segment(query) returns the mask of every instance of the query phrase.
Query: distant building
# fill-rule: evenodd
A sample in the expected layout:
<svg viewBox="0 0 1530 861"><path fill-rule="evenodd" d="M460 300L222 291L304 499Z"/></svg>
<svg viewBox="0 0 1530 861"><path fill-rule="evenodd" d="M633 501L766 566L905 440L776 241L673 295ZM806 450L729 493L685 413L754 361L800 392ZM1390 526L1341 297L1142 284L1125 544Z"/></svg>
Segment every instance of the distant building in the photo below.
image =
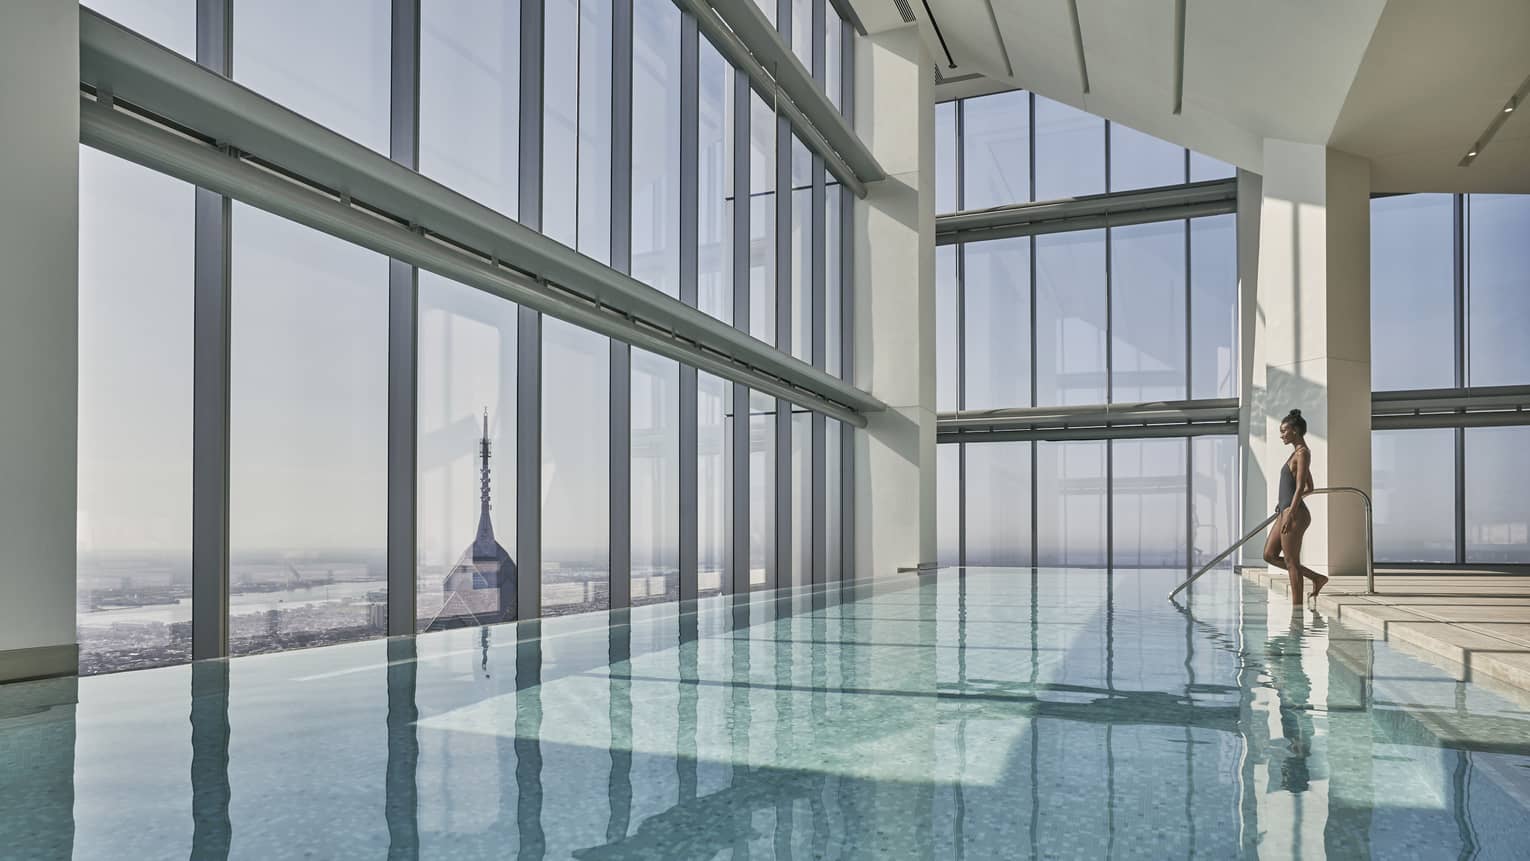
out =
<svg viewBox="0 0 1530 861"><path fill-rule="evenodd" d="M489 461L491 454L487 411L485 411L480 449L481 510L475 539L450 570L443 582L443 605L426 630L439 630L515 620L516 615L517 565L495 538L490 515L491 497Z"/></svg>

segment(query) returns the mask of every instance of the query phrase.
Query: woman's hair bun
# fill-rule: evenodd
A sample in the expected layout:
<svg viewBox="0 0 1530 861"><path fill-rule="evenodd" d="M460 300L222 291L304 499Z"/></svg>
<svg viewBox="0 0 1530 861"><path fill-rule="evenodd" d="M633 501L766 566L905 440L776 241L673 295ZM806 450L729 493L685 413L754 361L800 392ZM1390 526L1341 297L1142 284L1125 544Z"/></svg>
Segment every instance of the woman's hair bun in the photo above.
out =
<svg viewBox="0 0 1530 861"><path fill-rule="evenodd" d="M1292 408L1287 416L1291 417L1301 417L1302 414L1300 409Z"/></svg>

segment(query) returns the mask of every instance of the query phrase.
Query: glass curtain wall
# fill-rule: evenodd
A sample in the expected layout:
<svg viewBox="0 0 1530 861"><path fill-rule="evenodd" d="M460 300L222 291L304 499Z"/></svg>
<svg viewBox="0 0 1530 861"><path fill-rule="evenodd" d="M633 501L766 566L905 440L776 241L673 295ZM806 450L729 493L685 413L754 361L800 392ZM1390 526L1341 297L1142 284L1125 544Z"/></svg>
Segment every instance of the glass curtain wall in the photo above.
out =
<svg viewBox="0 0 1530 861"><path fill-rule="evenodd" d="M1482 394L1511 395L1530 387L1530 354L1520 321L1530 314L1530 263L1523 240L1530 230L1530 197L1523 195L1477 195L1414 194L1372 199L1372 381L1376 393L1407 391L1409 399ZM1520 488L1525 443L1530 442L1530 425L1457 427L1448 415L1436 427L1376 428L1372 440L1377 560L1410 564L1530 565L1530 497Z"/></svg>
<svg viewBox="0 0 1530 861"><path fill-rule="evenodd" d="M229 546L229 649L233 655L331 643L380 635L386 628L386 551L387 333L388 260L374 253L254 208L235 204L231 227Z"/></svg>
<svg viewBox="0 0 1530 861"><path fill-rule="evenodd" d="M191 658L191 496L193 247L194 191L190 185L94 150L80 149L79 360L77 514L77 629L82 673L187 661Z"/></svg>
<svg viewBox="0 0 1530 861"><path fill-rule="evenodd" d="M428 631L516 619L516 587L520 573L516 564L516 419L519 307L504 300L423 271L418 283L417 410L417 494L416 629Z"/></svg>
<svg viewBox="0 0 1530 861"><path fill-rule="evenodd" d="M679 428L680 366L676 361L634 348L632 352L631 467L632 590L631 599L634 605L678 600L680 593L679 528L680 506L679 502L680 436Z"/></svg>
<svg viewBox="0 0 1530 861"><path fill-rule="evenodd" d="M1229 214L948 245L936 248L936 402L941 412L1079 406L1237 397L1238 310L1235 217ZM1102 433L1100 439L951 443L937 449L938 555L944 564L1180 569L1225 545L1237 523L1236 436L1133 439L1118 433ZM1233 177L1231 166L1022 90L937 104L935 176L938 211L960 211Z"/></svg>
<svg viewBox="0 0 1530 861"><path fill-rule="evenodd" d="M731 384L427 272L415 272L330 236L234 201L225 218L230 244L229 644L234 655L385 635L390 608L411 606L389 590L389 497L411 482L389 484L389 398L400 382L388 339L399 323L399 290L413 290L414 477L413 627L419 632L521 618L519 585L534 577L545 616L610 606L610 576L630 577L634 604L676 599L681 591L681 500L694 490L697 594L723 592L736 529L747 529L751 586L775 586L783 564L801 581L841 576L848 437L841 424L760 395L736 405ZM677 298L732 324L739 290L749 333L836 376L846 374L850 197L760 96L738 86L738 73L668 0L638 0L631 13L631 70L615 66L624 21L605 0L548 0L532 33L521 5L420 0L418 57L396 56L392 8L374 3L231 0L235 80L385 155L412 129L420 174ZM82 258L80 628L87 672L183 661L190 657L191 579L191 385L194 298L218 279L192 270L203 239L190 186L82 148ZM837 107L846 108L854 35L828 3L791 0L779 15L784 35ZM97 0L89 5L187 56L196 53L198 5L190 0ZM630 570L612 571L611 514L631 514ZM680 427L687 372L695 375L694 449ZM418 92L393 92L397 62L418 62ZM748 458L748 487L734 488L734 456ZM747 421L749 450L735 453L734 421ZM680 464L695 458L695 486L682 493ZM734 523L737 498L750 499L748 522ZM529 572L516 561L522 549L537 552ZM153 313L141 326L123 327L120 320ZM134 471L154 471L152 494ZM131 410L110 404L131 392ZM736 220L737 193L750 203Z"/></svg>
<svg viewBox="0 0 1530 861"><path fill-rule="evenodd" d="M610 380L610 339L555 319L542 319L542 555L541 588L542 614L551 616L609 608Z"/></svg>
<svg viewBox="0 0 1530 861"><path fill-rule="evenodd" d="M1101 119L1076 108L1020 90L938 103L935 112L937 213L970 210L1071 197L1233 178L1234 167L1205 154L1192 152L1126 126Z"/></svg>

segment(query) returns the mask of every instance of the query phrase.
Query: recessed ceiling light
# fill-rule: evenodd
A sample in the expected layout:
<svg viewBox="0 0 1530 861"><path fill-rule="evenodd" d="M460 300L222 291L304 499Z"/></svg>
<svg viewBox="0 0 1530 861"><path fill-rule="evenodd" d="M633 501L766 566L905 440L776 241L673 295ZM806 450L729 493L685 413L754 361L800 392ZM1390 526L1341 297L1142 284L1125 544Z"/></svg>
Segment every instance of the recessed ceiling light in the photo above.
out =
<svg viewBox="0 0 1530 861"><path fill-rule="evenodd" d="M1457 165L1461 167L1469 167L1482 149L1489 145L1501 126L1507 121L1508 115L1514 113L1520 104L1526 97L1530 97L1530 77L1527 77L1505 102L1499 113L1494 115L1484 131L1475 140L1470 150Z"/></svg>

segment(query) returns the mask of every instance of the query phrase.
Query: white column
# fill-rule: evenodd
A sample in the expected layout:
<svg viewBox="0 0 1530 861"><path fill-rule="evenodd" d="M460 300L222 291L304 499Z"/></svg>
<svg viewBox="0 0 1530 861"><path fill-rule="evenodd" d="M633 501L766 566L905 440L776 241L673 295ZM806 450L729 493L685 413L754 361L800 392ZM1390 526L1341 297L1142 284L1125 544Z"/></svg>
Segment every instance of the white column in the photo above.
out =
<svg viewBox="0 0 1530 861"><path fill-rule="evenodd" d="M856 73L856 128L889 176L869 186L867 197L855 204L854 266L855 383L889 404L886 412L869 415L870 426L856 435L855 502L856 576L878 575L935 562L935 476L934 187L933 67L915 27L906 26L857 40Z"/></svg>
<svg viewBox="0 0 1530 861"><path fill-rule="evenodd" d="M1263 365L1263 317L1258 312L1258 287L1260 224L1262 201L1262 176L1240 169L1237 174L1238 201L1236 219L1240 328L1240 381L1239 448L1242 483L1242 514L1240 535L1252 530L1269 514L1265 464L1268 459L1262 401L1266 377ZM1238 558L1245 565L1262 565L1262 539L1245 544Z"/></svg>
<svg viewBox="0 0 1530 861"><path fill-rule="evenodd" d="M0 680L73 672L78 667L75 632L78 193L78 4L72 0L9 0L0 7L0 114L5 117L4 147L0 147L0 394Z"/></svg>
<svg viewBox="0 0 1530 861"><path fill-rule="evenodd" d="M1251 457L1250 486L1263 480L1266 515L1274 508L1283 466L1290 450L1279 441L1279 422L1291 408L1300 408L1307 421L1316 486L1352 486L1371 491L1369 258L1369 163L1363 159L1318 145L1266 139L1258 229L1257 306L1248 434L1251 448L1263 447L1263 458ZM1312 501L1313 523L1304 543L1303 562L1318 570L1348 575L1364 572L1363 514L1357 499L1337 495ZM1257 521L1258 511L1245 512Z"/></svg>

